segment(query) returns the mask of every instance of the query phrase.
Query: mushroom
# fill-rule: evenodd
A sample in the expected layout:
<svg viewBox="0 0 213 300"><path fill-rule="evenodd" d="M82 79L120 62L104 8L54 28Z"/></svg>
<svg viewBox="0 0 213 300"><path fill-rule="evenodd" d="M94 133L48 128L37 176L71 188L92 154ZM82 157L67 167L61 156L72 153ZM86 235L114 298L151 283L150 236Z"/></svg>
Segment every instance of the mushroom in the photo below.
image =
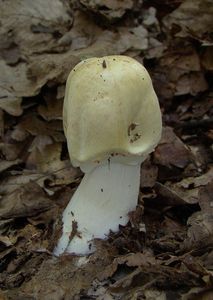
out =
<svg viewBox="0 0 213 300"><path fill-rule="evenodd" d="M59 255L65 252L80 255L86 255L95 251L94 238L105 239L110 231L117 232L120 225L126 225L129 219L128 213L136 208L138 199L140 179L140 165L154 149L160 140L162 128L161 114L158 101L149 75L145 68L138 62L131 57L114 55L100 58L90 58L79 63L71 72L67 80L63 112L64 131L66 136L69 154L73 166L80 167L85 174L82 180L63 213L63 232L54 251L55 255Z"/></svg>

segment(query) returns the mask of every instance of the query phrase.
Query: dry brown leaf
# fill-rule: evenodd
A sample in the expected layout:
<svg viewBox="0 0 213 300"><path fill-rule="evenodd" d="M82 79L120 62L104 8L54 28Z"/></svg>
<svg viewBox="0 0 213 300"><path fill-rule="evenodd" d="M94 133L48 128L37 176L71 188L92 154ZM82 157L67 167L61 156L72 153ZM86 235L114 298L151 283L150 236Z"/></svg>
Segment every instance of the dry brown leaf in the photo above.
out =
<svg viewBox="0 0 213 300"><path fill-rule="evenodd" d="M153 254L148 251L144 251L143 253L136 253L125 255L127 256L119 257L113 261L119 264L125 264L130 267L143 266L155 265L159 264L159 261L156 260Z"/></svg>
<svg viewBox="0 0 213 300"><path fill-rule="evenodd" d="M124 15L126 11L132 9L133 7L134 1L132 0L125 0L121 1L117 0L80 0L80 3L84 6L82 7L95 13L105 17L106 18L110 21L114 21L115 19L120 18Z"/></svg>
<svg viewBox="0 0 213 300"><path fill-rule="evenodd" d="M57 100L49 99L46 102L46 106L42 106L44 105L38 107L38 112L44 119L48 121L55 120L62 120L62 109L63 103L61 100Z"/></svg>
<svg viewBox="0 0 213 300"><path fill-rule="evenodd" d="M185 144L176 136L172 128L170 127L165 127L163 130L162 137L160 142L154 153L154 159L155 163L159 164L166 167L170 168L173 166L180 168L185 168L189 163L192 158L189 148L187 148Z"/></svg>
<svg viewBox="0 0 213 300"><path fill-rule="evenodd" d="M0 219L0 252L1 264L0 287L7 290L8 299L73 299L88 298L102 300L163 299L181 297L181 292L194 286L209 286L212 279L205 268L212 269L212 198L210 159L211 127L188 127L188 120L198 122L211 118L212 104L209 92L195 98L194 95L207 90L211 71L211 46L203 45L210 43L210 30L206 26L209 21L210 10L206 12L206 4L210 0L180 1L168 1L162 5L159 0L151 1L158 11L147 3L141 8L142 1L83 0L79 1L41 0L29 4L29 0L18 0L14 2L0 1L0 16L2 23L0 29L0 79L2 83L0 87L0 134L2 138L0 145L2 165L10 163L10 170L1 174L0 191L0 215L8 219ZM166 124L184 124L177 129L182 139L178 138L171 128L165 127L162 141L153 157L158 167L147 160L142 167L141 185L145 193L143 197L145 211L140 197L140 206L130 214L130 222L106 242L97 241L97 251L88 259L65 256L58 259L48 256L57 242L62 211L74 192L82 173L77 169L71 167L66 148L61 119L62 102L67 75L75 64L91 56L102 56L112 54L126 54L145 62L147 67L152 69L157 92L160 98ZM181 39L170 39L167 31L171 24L172 28L171 34L182 35ZM196 43L191 43L192 38L203 42L202 48ZM198 159L197 151L203 158L205 150L209 158ZM13 164L16 159L23 159L17 168ZM188 256L188 251L193 255L202 255L200 259ZM165 14L163 33L161 19ZM172 13L169 13L182 2L181 6ZM199 298L203 293L191 293ZM34 168L34 172L21 167ZM182 178L194 174L198 177ZM204 170L208 170L206 174L198 175ZM97 278L105 280L96 284ZM89 295L88 290L92 285L93 289ZM163 98L172 98L167 103ZM183 142L190 143L190 149ZM156 291L156 287L165 291ZM84 7L84 12L77 10Z"/></svg>
<svg viewBox="0 0 213 300"><path fill-rule="evenodd" d="M15 159L17 160L8 161L4 160L0 160L0 172L1 172L8 169L9 168L16 165L20 164L22 161L21 159Z"/></svg>
<svg viewBox="0 0 213 300"><path fill-rule="evenodd" d="M181 199L186 203L194 204L199 202L199 192L202 187L205 186L213 181L213 168L210 168L206 173L200 176L196 177L192 177L186 178L176 183L170 182L166 182L164 186L167 188L175 195L180 199Z"/></svg>
<svg viewBox="0 0 213 300"><path fill-rule="evenodd" d="M179 26L180 29L178 31L175 35L181 37L185 37L189 36L198 39L204 43L212 43L212 39L211 34L213 30L213 26L212 19L213 11L212 0L186 0L173 12L165 17L163 21L166 27L171 30L173 26Z"/></svg>
<svg viewBox="0 0 213 300"><path fill-rule="evenodd" d="M22 186L23 186L32 181L33 182L35 182L40 185L39 186L43 188L44 186L44 181L52 176L49 174L45 175L40 173L33 173L28 170L22 170L21 175L15 175L4 178L1 180L0 189L0 193L6 195L4 194L9 194L13 192L17 189L18 189Z"/></svg>
<svg viewBox="0 0 213 300"><path fill-rule="evenodd" d="M204 249L203 248L213 247L213 229L212 231L213 225L212 214L200 212L196 212L189 218L187 223L189 227L187 235L187 237L184 241L183 245L183 249L184 251L189 250Z"/></svg>
<svg viewBox="0 0 213 300"><path fill-rule="evenodd" d="M5 158L6 160L11 161L12 161L18 158L19 155L24 146L23 143L10 144L8 143L0 143L0 149L1 153Z"/></svg>
<svg viewBox="0 0 213 300"><path fill-rule="evenodd" d="M209 290L209 288L195 287L194 287L191 289L186 293L182 295L181 300L211 300L213 297L213 291Z"/></svg>
<svg viewBox="0 0 213 300"><path fill-rule="evenodd" d="M33 140L28 150L30 152L39 151L41 154L43 150L44 150L46 146L53 144L53 141L51 137L47 135L40 135L38 134Z"/></svg>
<svg viewBox="0 0 213 300"><path fill-rule="evenodd" d="M67 161L61 161L61 157L62 145L61 143L42 144L42 148L37 147L37 145L35 145L32 150L31 148L31 153L27 161L27 165L36 168L38 172L45 173L54 174L55 171L58 171L67 166Z"/></svg>
<svg viewBox="0 0 213 300"><path fill-rule="evenodd" d="M199 193L199 203L200 207L203 212L212 213L213 215L213 202L212 198L213 192L213 175L211 180L210 178L208 185L207 182L205 187L200 188ZM207 179L206 181L208 181Z"/></svg>
<svg viewBox="0 0 213 300"><path fill-rule="evenodd" d="M201 58L201 63L204 68L208 71L213 71L213 54L212 56L213 51L213 47L206 47L203 52Z"/></svg>
<svg viewBox="0 0 213 300"><path fill-rule="evenodd" d="M211 114L211 110L213 106L213 93L210 92L204 99L201 99L201 100L194 103L193 104L191 107L192 109L192 113L190 117L193 118L206 118L208 115L210 118Z"/></svg>
<svg viewBox="0 0 213 300"><path fill-rule="evenodd" d="M153 265L157 265L159 262L155 259L153 254L148 251L144 251L143 253L135 253L129 254L115 258L111 264L105 268L101 274L98 278L101 281L106 279L107 278L112 276L116 271L119 265L126 265L132 267L147 267Z"/></svg>
<svg viewBox="0 0 213 300"><path fill-rule="evenodd" d="M194 48L188 43L184 45L179 41L175 41L175 49L170 49L165 52L162 58L161 58L153 76L154 80L156 80L156 87L158 94L164 98L169 98L175 95L179 96L181 95L190 94L195 95L208 89L208 84L203 73L201 69L200 60L198 55Z"/></svg>
<svg viewBox="0 0 213 300"><path fill-rule="evenodd" d="M148 36L148 48L149 49L145 50L145 57L148 59L157 58L162 57L163 53L166 48L166 46L161 42L155 38L153 37L149 37L149 34Z"/></svg>
<svg viewBox="0 0 213 300"><path fill-rule="evenodd" d="M35 85L36 83L31 82L27 77L27 71L28 69L26 64L22 62L17 65L12 67L6 64L5 60L0 60L0 68L2 71L0 74L0 81L3 83L4 87L0 86L0 93L3 97L9 90L10 96L12 98L19 98L23 96L30 96L36 93L38 89Z"/></svg>
<svg viewBox="0 0 213 300"><path fill-rule="evenodd" d="M2 292L4 291L0 291L0 300L8 300L7 296Z"/></svg>
<svg viewBox="0 0 213 300"><path fill-rule="evenodd" d="M181 76L178 81L175 90L176 88L175 94L176 96L181 95L189 94L193 95L197 95L200 92L202 92L208 89L208 85L204 76L203 77L203 73L199 72L200 73L193 73Z"/></svg>
<svg viewBox="0 0 213 300"><path fill-rule="evenodd" d="M0 137L2 137L4 133L4 114L3 110L0 109Z"/></svg>
<svg viewBox="0 0 213 300"><path fill-rule="evenodd" d="M42 120L40 120L37 116L33 115L31 115L26 117L16 126L15 126L14 130L11 135L12 137L13 138L19 141L29 133L34 136L39 136L37 135L44 136L49 136L53 138L54 140L58 142L65 141L65 137L64 136L62 126L62 122L57 120L50 122L46 122Z"/></svg>
<svg viewBox="0 0 213 300"><path fill-rule="evenodd" d="M22 100L21 98L15 97L8 92L3 94L1 93L4 91L0 90L0 108L5 111L9 114L15 116L20 116L23 112L23 110L21 106Z"/></svg>
<svg viewBox="0 0 213 300"><path fill-rule="evenodd" d="M62 33L68 29L72 19L69 13L69 7L63 4L61 1L57 0L52 1L48 0L44 2L40 0L30 4L28 0L19 0L12 3L2 1L1 4L0 15L3 25L1 28L0 34L5 37L4 42L4 48L10 48L12 44L18 45L22 57L44 52L52 50L55 50L56 46L57 34ZM6 34L12 29L11 34Z"/></svg>
<svg viewBox="0 0 213 300"><path fill-rule="evenodd" d="M1 199L0 216L1 219L14 218L22 217L33 216L43 211L45 211L53 207L54 203L50 200L41 188L35 183L29 183L16 190L10 194L5 196Z"/></svg>
<svg viewBox="0 0 213 300"><path fill-rule="evenodd" d="M130 28L122 27L117 30L119 30L120 38L119 43L121 48L122 45L125 50L125 47L127 51L129 49L138 50L144 50L148 48L148 41L147 36L148 38L148 32L146 28L144 26L140 25L141 26Z"/></svg>
<svg viewBox="0 0 213 300"><path fill-rule="evenodd" d="M213 218L212 220L213 210L212 201L213 183L212 185L213 179L204 187L200 188L199 195L199 204L201 208L201 211L196 212L189 217L187 223L189 227L187 235L183 245L184 249L193 249L207 247L207 246L212 247L213 245ZM211 264L205 266L211 269Z"/></svg>
<svg viewBox="0 0 213 300"><path fill-rule="evenodd" d="M29 64L24 63L20 63L17 65L12 67L8 65L2 60L0 60L0 67L2 71L0 74L0 79L4 84L4 88L0 87L0 94L5 96L5 90L12 89L10 97L17 98L24 96L32 96L38 94L40 88L44 85L49 81L58 81L64 83L68 74L75 64L79 62L79 58L74 57L72 53L60 54L51 54L42 55L35 57L31 57L31 60Z"/></svg>
<svg viewBox="0 0 213 300"><path fill-rule="evenodd" d="M154 290L156 289L148 290L148 289L144 291L144 296L145 296L144 300L154 300L152 299L159 300L167 300L167 297L165 292L164 291ZM138 293L139 295L141 294L139 293ZM143 294L142 295L143 297Z"/></svg>
<svg viewBox="0 0 213 300"><path fill-rule="evenodd" d="M1 244L3 244L3 246L7 248L8 247L9 247L13 245L15 241L13 239L13 241L7 236L1 236L0 234L0 248L2 248Z"/></svg>
<svg viewBox="0 0 213 300"><path fill-rule="evenodd" d="M153 187L156 181L158 173L158 169L157 166L153 165L148 158L142 165L141 168L141 181L140 186L143 187Z"/></svg>

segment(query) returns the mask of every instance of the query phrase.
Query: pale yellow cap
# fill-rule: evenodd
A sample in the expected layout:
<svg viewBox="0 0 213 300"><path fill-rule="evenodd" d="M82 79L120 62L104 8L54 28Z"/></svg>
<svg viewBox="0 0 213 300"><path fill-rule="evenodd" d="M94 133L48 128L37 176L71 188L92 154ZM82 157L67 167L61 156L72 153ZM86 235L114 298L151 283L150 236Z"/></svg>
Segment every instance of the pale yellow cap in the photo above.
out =
<svg viewBox="0 0 213 300"><path fill-rule="evenodd" d="M153 151L160 139L162 128L162 123L161 114L157 97L153 88L152 82L148 73L144 67L137 61L127 56L108 56L100 58L93 58L87 59L78 64L71 72L67 80L63 113L64 129L67 140L68 148L72 164L78 166L84 163L104 160L111 156L122 155L127 157L138 156L146 156Z"/></svg>

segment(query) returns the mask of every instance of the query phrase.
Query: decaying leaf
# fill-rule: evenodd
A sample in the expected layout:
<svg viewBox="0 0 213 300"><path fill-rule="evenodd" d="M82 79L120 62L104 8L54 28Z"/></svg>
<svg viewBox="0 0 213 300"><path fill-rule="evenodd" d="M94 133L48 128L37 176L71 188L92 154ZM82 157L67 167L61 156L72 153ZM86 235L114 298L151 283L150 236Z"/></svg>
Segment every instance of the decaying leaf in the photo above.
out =
<svg viewBox="0 0 213 300"><path fill-rule="evenodd" d="M14 166L19 164L23 161L19 159L15 159L17 160L7 161L5 160L1 161L0 159L0 172L4 171L5 170L6 170L12 166Z"/></svg>
<svg viewBox="0 0 213 300"><path fill-rule="evenodd" d="M212 41L211 37L211 33L213 29L212 19L213 9L211 0L195 0L192 2L191 0L187 0L182 3L175 11L164 18L164 24L170 29L172 29L172 26L179 26L180 28L176 34L178 36L184 37L189 36L197 39L201 41L205 44L206 43L211 43Z"/></svg>
<svg viewBox="0 0 213 300"><path fill-rule="evenodd" d="M88 10L105 17L106 18L111 21L114 21L119 18L123 16L126 11L126 10L130 10L133 6L134 2L133 0L126 0L122 1L114 0L80 0L80 3L84 6L82 7Z"/></svg>
<svg viewBox="0 0 213 300"><path fill-rule="evenodd" d="M18 116L22 114L23 110L21 107L22 98L15 97L8 92L4 92L4 94L0 94L0 108L10 114L14 116ZM2 90L1 92L3 92Z"/></svg>
<svg viewBox="0 0 213 300"><path fill-rule="evenodd" d="M213 261L212 186L212 94L211 90L212 54L212 6L210 0L158 1L83 0L79 1L59 0L36 1L19 0L15 1L0 1L0 70L0 234L0 290L0 298L13 300L68 299L126 300L153 299L163 300L168 299L198 300L211 298ZM157 148L142 165L139 201L136 210L129 214L129 223L116 233L110 233L107 241L95 240L96 252L88 257L77 257L69 254L58 258L51 255L61 233L63 211L76 189L83 175L80 169L71 167L62 125L62 109L66 80L71 68L88 57L124 54L135 58L145 65L151 76L162 109L164 126L162 139Z"/></svg>
<svg viewBox="0 0 213 300"><path fill-rule="evenodd" d="M168 182L165 184L166 188L167 188L179 198L186 202L187 203L193 204L198 203L199 199L199 194L200 188L207 185L213 181L213 171L212 167L209 171L204 174L200 176L196 177L191 177L184 179L181 181L177 183Z"/></svg>
<svg viewBox="0 0 213 300"><path fill-rule="evenodd" d="M48 99L47 102L46 106L42 106L38 107L38 112L44 119L48 121L55 120L61 120L62 118L62 108L63 102L60 100L55 100L54 103L52 99Z"/></svg>
<svg viewBox="0 0 213 300"><path fill-rule="evenodd" d="M27 134L31 134L33 136L39 136L37 135L44 136L48 136L52 137L55 141L60 142L65 140L64 136L62 132L62 124L61 122L56 120L51 122L45 122L37 117L38 116L29 116L25 118L14 128L14 129L12 133L12 138L13 138L19 141L22 140L23 135L25 139L27 135ZM21 134L21 139L20 137Z"/></svg>
<svg viewBox="0 0 213 300"><path fill-rule="evenodd" d="M186 167L189 162L190 162L191 158L190 150L184 144L175 134L172 129L172 128L167 127L163 129L163 132L161 140L154 154L154 158L156 163L166 167L170 168L173 166L180 168L182 168Z"/></svg>
<svg viewBox="0 0 213 300"><path fill-rule="evenodd" d="M16 190L10 194L3 197L0 202L1 207L0 208L0 213L1 219L14 218L32 216L37 214L40 212L50 209L54 204L45 194L43 190L35 183L29 183Z"/></svg>
<svg viewBox="0 0 213 300"><path fill-rule="evenodd" d="M152 163L148 159L142 164L141 171L141 187L153 187L156 181L158 173L158 169L156 165L152 165Z"/></svg>
<svg viewBox="0 0 213 300"><path fill-rule="evenodd" d="M211 247L213 246L213 214L212 197L213 185L211 180L206 186L201 188L199 194L199 204L201 208L201 211L195 213L188 219L188 223L189 227L187 237L184 243L183 247L195 250L197 248L202 248L206 246Z"/></svg>
<svg viewBox="0 0 213 300"><path fill-rule="evenodd" d="M156 74L154 74L154 78L156 81L156 85L158 90L158 94L164 98L169 98L175 96L179 96L187 94L195 95L208 89L208 84L202 71L198 54L193 47L189 44L183 45L180 40L176 40L175 49L170 49L166 51L160 60L160 63L156 70Z"/></svg>

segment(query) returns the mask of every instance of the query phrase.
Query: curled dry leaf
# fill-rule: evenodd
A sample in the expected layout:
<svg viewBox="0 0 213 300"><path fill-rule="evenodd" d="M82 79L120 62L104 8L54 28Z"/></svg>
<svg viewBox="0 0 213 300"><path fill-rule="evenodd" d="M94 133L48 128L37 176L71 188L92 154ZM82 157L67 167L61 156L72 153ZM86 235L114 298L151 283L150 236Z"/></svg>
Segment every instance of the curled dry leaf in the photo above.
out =
<svg viewBox="0 0 213 300"><path fill-rule="evenodd" d="M32 116L28 116L23 119L18 125L16 125L11 135L12 137L13 138L19 141L23 139L21 138L26 138L27 134L31 134L33 136L39 136L37 135L44 136L49 136L53 138L56 141L60 142L65 140L64 136L62 132L62 122L56 120L51 122L46 122L38 118L38 117L34 115Z"/></svg>
<svg viewBox="0 0 213 300"><path fill-rule="evenodd" d="M181 1L168 1L162 5L159 0L151 1L158 11L145 0L143 8L142 1L83 0L74 2L57 0L38 1L18 0L0 2L0 16L2 23L0 29L0 82L0 137L1 162L0 207L0 256L1 264L0 285L11 300L40 299L105 299L128 300L143 298L149 300L153 298L161 300L167 298L178 299L193 287L205 288L210 286L212 278L208 270L212 270L212 180L210 144L212 140L211 119L212 112L211 93L207 91L212 67L211 53L212 31L210 0ZM61 227L61 214L82 175L79 169L72 168L69 160L63 160L67 155L61 119L61 110L65 81L71 68L86 58L111 54L128 54L145 63L152 76L164 112L164 121L171 126L177 125L178 138L171 127L166 127L159 147L142 166L141 186L143 190L137 209L130 214L130 222L115 235L110 234L108 241L96 241L97 251L87 259L67 255L56 260L48 250L52 251L57 242ZM200 300L204 293L200 290L189 294ZM44 191L52 194L51 199ZM181 3L179 8L169 13ZM202 43L194 43L193 38ZM190 143L189 149L184 143Z"/></svg>
<svg viewBox="0 0 213 300"><path fill-rule="evenodd" d="M4 91L4 94L2 94L3 92L2 88L0 91L0 108L9 114L15 116L20 116L23 112L23 110L21 106L22 100L21 98L15 97L10 92Z"/></svg>
<svg viewBox="0 0 213 300"><path fill-rule="evenodd" d="M43 146L42 151L37 147L35 145L31 151L31 155L28 159L27 164L36 167L38 172L51 174L52 173L54 174L55 171L59 171L64 168L68 166L67 161L63 161L61 160L61 156L62 144L60 143L55 143L51 144L47 144Z"/></svg>
<svg viewBox="0 0 213 300"><path fill-rule="evenodd" d="M187 237L184 242L183 247L185 249L201 249L204 247L213 247L213 220L212 215L213 217L212 194L213 190L212 177L210 182L200 189L199 194L199 204L201 208L201 211L196 212L189 218L187 223L189 227Z"/></svg>
<svg viewBox="0 0 213 300"><path fill-rule="evenodd" d="M1 2L1 7L0 14L2 22L4 25L1 29L0 35L8 38L3 39L5 47L10 48L14 43L19 46L22 58L32 55L52 50L55 50L56 45L55 40L57 40L57 34L62 33L68 29L69 25L72 20L70 15L68 6L64 5L61 1L57 0L52 1L48 0L44 2L40 0L30 4L27 0L21 1L19 0L13 3ZM6 34L12 30L11 34Z"/></svg>
<svg viewBox="0 0 213 300"><path fill-rule="evenodd" d="M2 137L4 133L4 113L2 109L0 109L0 137Z"/></svg>
<svg viewBox="0 0 213 300"><path fill-rule="evenodd" d="M94 13L104 17L110 21L114 21L119 18L120 18L124 15L126 11L132 9L134 4L134 0L125 0L121 1L117 0L80 0L80 2L83 6L82 8L86 9L93 12Z"/></svg>
<svg viewBox="0 0 213 300"><path fill-rule="evenodd" d="M4 195L9 194L11 193L30 182L36 182L39 186L43 188L44 186L44 182L48 177L49 179L50 175L46 175L39 173L33 173L28 171L30 170L22 170L21 174L17 175L18 174L4 178L1 180L0 189L0 193Z"/></svg>
<svg viewBox="0 0 213 300"><path fill-rule="evenodd" d="M14 240L13 242L9 237L5 236L0 236L0 250L2 247L1 245L2 243L4 247L9 247L13 245L14 244Z"/></svg>
<svg viewBox="0 0 213 300"><path fill-rule="evenodd" d="M183 294L181 298L181 300L209 300L213 298L213 291L209 290L209 288L195 287L191 289L188 292Z"/></svg>
<svg viewBox="0 0 213 300"><path fill-rule="evenodd" d="M6 143L0 143L0 149L1 155L3 155L7 161L12 161L18 158L20 153L23 148L23 144L21 143L12 144Z"/></svg>
<svg viewBox="0 0 213 300"><path fill-rule="evenodd" d="M130 267L139 267L139 266L143 267L147 267L151 265L154 265L159 263L155 258L152 253L148 252L150 251L145 251L142 253L135 253L129 254L122 256L117 257L119 258L115 258L111 264L105 268L99 277L99 281L100 279L101 281L107 278L112 276L116 271L117 270L119 265L126 265Z"/></svg>
<svg viewBox="0 0 213 300"><path fill-rule="evenodd" d="M178 31L175 35L181 37L190 37L195 38L201 41L205 44L206 43L212 43L211 33L213 30L212 16L213 12L212 0L196 0L192 1L190 0L186 0L174 11L170 14L164 18L163 22L166 27L171 30L173 26L179 26L180 29Z"/></svg>
<svg viewBox="0 0 213 300"><path fill-rule="evenodd" d="M35 183L29 183L17 189L9 195L3 196L0 203L1 205L0 209L0 213L1 219L13 218L33 216L43 211L50 209L54 204L48 197L40 187L40 186Z"/></svg>
<svg viewBox="0 0 213 300"><path fill-rule="evenodd" d="M169 199L171 199L169 201L170 205L176 203L176 205L186 204L186 203L190 204L194 204L199 202L199 195L201 188L206 186L213 181L213 170L211 167L207 172L200 176L196 177L189 177L182 180L176 183L167 181L163 186L159 183L156 184L156 187L160 195Z"/></svg>
<svg viewBox="0 0 213 300"><path fill-rule="evenodd" d="M204 68L208 71L212 72L213 70L213 56L212 58L213 47L211 46L207 47L206 47L203 52L201 58L201 63Z"/></svg>
<svg viewBox="0 0 213 300"><path fill-rule="evenodd" d="M22 161L23 160L17 159L16 160L8 161L4 160L0 160L0 172L1 172L8 169L13 166L20 164Z"/></svg>
<svg viewBox="0 0 213 300"><path fill-rule="evenodd" d="M180 168L184 168L188 165L192 158L189 148L187 148L185 144L176 136L172 128L170 127L165 127L163 130L162 137L160 142L154 153L154 159L155 163L165 167L170 168L174 166Z"/></svg>
<svg viewBox="0 0 213 300"><path fill-rule="evenodd" d="M142 165L141 168L141 182L140 186L143 187L153 187L156 181L158 173L158 168L157 166L152 164L148 158Z"/></svg>
<svg viewBox="0 0 213 300"><path fill-rule="evenodd" d="M63 101L59 100L48 99L46 102L46 106L42 106L44 105L38 107L38 112L44 119L48 121L55 120L62 120L62 111Z"/></svg>
<svg viewBox="0 0 213 300"><path fill-rule="evenodd" d="M158 94L164 98L170 98L174 96L178 96L188 94L195 95L208 89L208 84L202 71L198 54L195 50L191 45L187 43L183 46L182 42L177 40L175 46L175 50L171 49L167 50L162 57L153 77L156 82L156 87Z"/></svg>
<svg viewBox="0 0 213 300"><path fill-rule="evenodd" d="M119 43L121 48L123 44L123 49L125 46L127 51L129 49L136 50L144 50L148 48L148 41L147 36L148 38L148 32L146 28L143 26L141 25L136 27L130 28L123 27L119 28L120 39Z"/></svg>
<svg viewBox="0 0 213 300"><path fill-rule="evenodd" d="M0 93L4 95L5 91L10 91L10 99L18 99L23 96L31 96L37 93L41 87L43 82L43 77L37 83L34 76L34 80L29 79L28 59L33 57L37 61L40 54L52 51L63 51L60 45L57 45L57 36L60 36L65 33L69 29L72 18L69 12L69 7L63 4L61 1L57 0L51 1L49 0L44 2L38 1L32 4L27 1L18 1L11 3L1 1L0 17L4 26L1 27L0 35L2 42L2 46L0 50L1 58L0 62L1 70L0 78L4 85L0 90ZM53 74L49 76L52 78Z"/></svg>

